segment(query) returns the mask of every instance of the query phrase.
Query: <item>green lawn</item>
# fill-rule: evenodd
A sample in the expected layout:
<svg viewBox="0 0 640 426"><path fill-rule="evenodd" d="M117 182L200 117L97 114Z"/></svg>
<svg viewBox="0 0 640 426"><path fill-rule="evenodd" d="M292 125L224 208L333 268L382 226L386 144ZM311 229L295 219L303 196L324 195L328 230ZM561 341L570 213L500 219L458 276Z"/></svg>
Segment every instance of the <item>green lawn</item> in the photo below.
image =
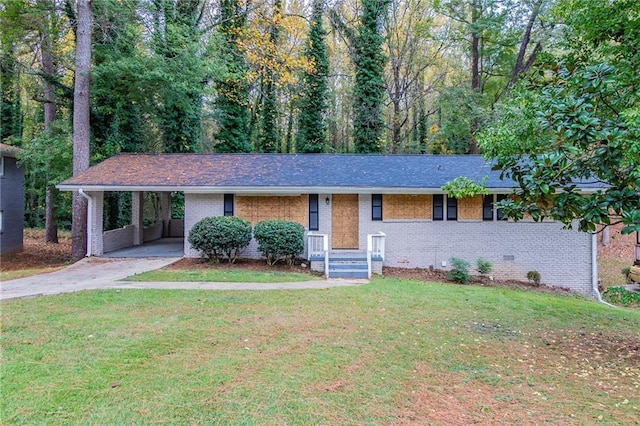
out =
<svg viewBox="0 0 640 426"><path fill-rule="evenodd" d="M250 282L263 283L286 282L296 282L323 279L323 278L309 274L284 272L273 271L275 272L260 271L219 269L181 270L177 270L159 269L127 277L123 281L152 282Z"/></svg>
<svg viewBox="0 0 640 426"><path fill-rule="evenodd" d="M324 290L267 291L196 291L128 290L91 291L2 302L2 393L0 413L3 424L222 424L245 425L320 424L632 424L640 422L640 313L619 308L609 308L587 299L497 288L423 283L376 277L370 284Z"/></svg>

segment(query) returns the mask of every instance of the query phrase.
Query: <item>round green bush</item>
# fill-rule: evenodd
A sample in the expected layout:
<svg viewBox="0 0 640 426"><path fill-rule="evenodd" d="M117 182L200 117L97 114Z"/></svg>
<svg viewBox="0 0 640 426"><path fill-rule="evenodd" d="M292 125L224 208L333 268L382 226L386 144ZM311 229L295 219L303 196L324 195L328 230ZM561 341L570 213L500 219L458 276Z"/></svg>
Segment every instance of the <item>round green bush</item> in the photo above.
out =
<svg viewBox="0 0 640 426"><path fill-rule="evenodd" d="M304 252L304 227L295 222L280 220L265 220L257 223L254 228L254 236L258 244L258 250L267 258L267 264L272 265L281 259L285 260L287 264L292 264L294 259Z"/></svg>
<svg viewBox="0 0 640 426"><path fill-rule="evenodd" d="M455 282L462 284L466 284L470 278L469 270L470 266L470 263L463 259L457 258L451 258L450 261L452 268L447 274L448 278Z"/></svg>
<svg viewBox="0 0 640 426"><path fill-rule="evenodd" d="M217 216L204 218L193 226L189 232L188 241L194 249L198 250L208 258L214 262L219 262L222 257L226 256L230 263L234 263L237 259L242 250L248 246L251 240L251 224L247 221L238 217L232 216Z"/></svg>

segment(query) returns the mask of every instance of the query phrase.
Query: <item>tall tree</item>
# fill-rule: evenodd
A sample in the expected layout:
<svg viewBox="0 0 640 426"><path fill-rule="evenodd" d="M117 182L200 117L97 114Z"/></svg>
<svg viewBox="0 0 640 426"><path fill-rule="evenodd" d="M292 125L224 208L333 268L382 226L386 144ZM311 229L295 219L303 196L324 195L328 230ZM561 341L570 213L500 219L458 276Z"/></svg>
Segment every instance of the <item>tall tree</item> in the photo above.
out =
<svg viewBox="0 0 640 426"><path fill-rule="evenodd" d="M313 0L311 22L305 55L313 65L313 70L306 71L303 75L302 88L299 101L300 111L298 116L299 128L296 137L296 152L317 153L325 151L327 127L325 117L327 110L327 100L328 92L327 77L329 66L325 39L326 33L323 24L324 0Z"/></svg>
<svg viewBox="0 0 640 426"><path fill-rule="evenodd" d="M384 68L386 60L382 47L384 40L381 33L382 29L382 21L387 9L389 0L361 0L362 10L354 44L355 83L354 88L354 143L355 151L361 153L373 153L382 151L382 135L384 128L384 123L381 116L384 96Z"/></svg>
<svg viewBox="0 0 640 426"><path fill-rule="evenodd" d="M504 108L503 112L483 135L482 142L488 156L497 158L497 166L518 185L513 199L503 201L501 206L506 215L517 220L527 213L537 220L548 218L559 221L570 227L577 220L579 230L594 232L598 224L624 223L623 234L640 230L640 100L638 93L640 82L637 67L640 56L640 27L637 17L637 3L632 1L601 2L595 3L585 0L567 0L560 3L557 12L566 25L565 40L557 55L540 64L538 71ZM602 188L585 194L580 191L580 182L600 183Z"/></svg>
<svg viewBox="0 0 640 426"><path fill-rule="evenodd" d="M279 152L280 148L280 142L278 124L278 107L277 72L262 73L262 101L260 113L261 117L257 149L261 152ZM273 65L277 62L277 52L280 41L280 28L282 17L282 0L274 0L272 20L269 30L269 39L270 49L266 54Z"/></svg>
<svg viewBox="0 0 640 426"><path fill-rule="evenodd" d="M214 82L217 95L215 103L217 111L219 128L215 136L217 143L215 149L219 152L251 152L251 146L249 139L249 87L247 79L247 68L246 59L243 52L239 51L240 39L246 24L246 10L241 5L239 0L221 0L220 9L220 22L219 32L222 36L221 55L223 59L223 70L221 74Z"/></svg>
<svg viewBox="0 0 640 426"><path fill-rule="evenodd" d="M76 45L74 87L73 122L73 173L75 176L89 167L90 147L90 82L92 43L92 13L91 0L77 0L76 27ZM77 192L73 192L72 222L72 258L76 260L81 259L87 253L87 200Z"/></svg>

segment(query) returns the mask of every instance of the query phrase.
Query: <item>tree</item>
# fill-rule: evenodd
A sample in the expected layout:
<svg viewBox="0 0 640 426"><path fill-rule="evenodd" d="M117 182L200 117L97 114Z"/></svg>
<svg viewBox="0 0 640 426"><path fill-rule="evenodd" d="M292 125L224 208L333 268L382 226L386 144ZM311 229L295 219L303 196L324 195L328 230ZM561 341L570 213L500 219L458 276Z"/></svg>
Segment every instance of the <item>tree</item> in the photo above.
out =
<svg viewBox="0 0 640 426"><path fill-rule="evenodd" d="M361 153L381 152L381 141L384 124L381 116L385 85L384 80L384 67L386 60L382 47L384 40L381 34L382 20L386 12L389 0L362 0L362 11L357 36L354 41L355 84L354 89L354 141L355 151Z"/></svg>
<svg viewBox="0 0 640 426"><path fill-rule="evenodd" d="M311 22L305 55L313 65L313 70L304 72L299 105L299 128L296 137L297 152L316 153L323 152L325 148L327 128L325 118L327 110L327 102L328 90L327 77L329 65L325 40L326 34L322 21L324 5L324 0L313 0Z"/></svg>
<svg viewBox="0 0 640 426"><path fill-rule="evenodd" d="M640 55L640 26L634 14L637 10L633 1L603 2L597 4L584 0L570 0L561 3L558 12L569 29L564 39L565 54L548 60L540 66L539 71L503 110L502 116L482 136L482 145L488 158L495 157L503 175L514 180L517 185L513 198L502 202L503 211L509 217L520 220L526 212L535 220L547 218L560 221L568 227L578 220L578 230L593 232L598 224L624 223L623 234L640 230L640 107L640 98L637 92L640 82L636 68ZM599 184L597 191L584 193L580 191L580 182ZM531 134L539 134L537 138L526 138Z"/></svg>
<svg viewBox="0 0 640 426"><path fill-rule="evenodd" d="M258 152L279 152L280 142L278 127L277 123L278 113L277 73L271 72L269 73L263 73L261 82L262 90L261 118L257 148ZM266 53L267 60L274 64L277 62L277 51L280 40L280 28L282 17L282 0L274 0L272 20L269 26L269 48Z"/></svg>
<svg viewBox="0 0 640 426"><path fill-rule="evenodd" d="M74 176L89 168L90 144L90 83L92 40L92 12L90 0L77 0L76 41L76 50L74 86L73 129L73 172ZM87 249L87 200L77 192L73 192L72 222L72 259L78 260L85 256Z"/></svg>
<svg viewBox="0 0 640 426"><path fill-rule="evenodd" d="M221 21L219 31L223 39L221 49L224 70L214 82L217 93L216 104L219 128L215 136L217 140L216 151L221 152L251 152L251 146L249 139L249 87L247 79L247 66L244 54L238 50L240 38L245 26L246 16L246 10L242 9L238 0L221 0Z"/></svg>

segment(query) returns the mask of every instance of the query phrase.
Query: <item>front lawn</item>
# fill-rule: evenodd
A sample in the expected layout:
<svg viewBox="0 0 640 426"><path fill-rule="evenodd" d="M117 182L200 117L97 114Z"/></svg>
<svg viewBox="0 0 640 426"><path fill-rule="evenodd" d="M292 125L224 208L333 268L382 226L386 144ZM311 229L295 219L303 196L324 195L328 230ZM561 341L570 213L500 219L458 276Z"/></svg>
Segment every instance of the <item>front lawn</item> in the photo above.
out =
<svg viewBox="0 0 640 426"><path fill-rule="evenodd" d="M187 270L165 269L160 269L130 276L123 281L149 282L249 282L262 283L295 282L325 279L319 276L308 274L288 272L270 271L260 271L225 269L212 269Z"/></svg>
<svg viewBox="0 0 640 426"><path fill-rule="evenodd" d="M321 290L269 291L201 291L125 290L91 291L2 302L2 363L0 415L4 424L440 424L638 424L640 416L640 312L602 306L584 298L507 289L420 282L377 277L370 284Z"/></svg>

